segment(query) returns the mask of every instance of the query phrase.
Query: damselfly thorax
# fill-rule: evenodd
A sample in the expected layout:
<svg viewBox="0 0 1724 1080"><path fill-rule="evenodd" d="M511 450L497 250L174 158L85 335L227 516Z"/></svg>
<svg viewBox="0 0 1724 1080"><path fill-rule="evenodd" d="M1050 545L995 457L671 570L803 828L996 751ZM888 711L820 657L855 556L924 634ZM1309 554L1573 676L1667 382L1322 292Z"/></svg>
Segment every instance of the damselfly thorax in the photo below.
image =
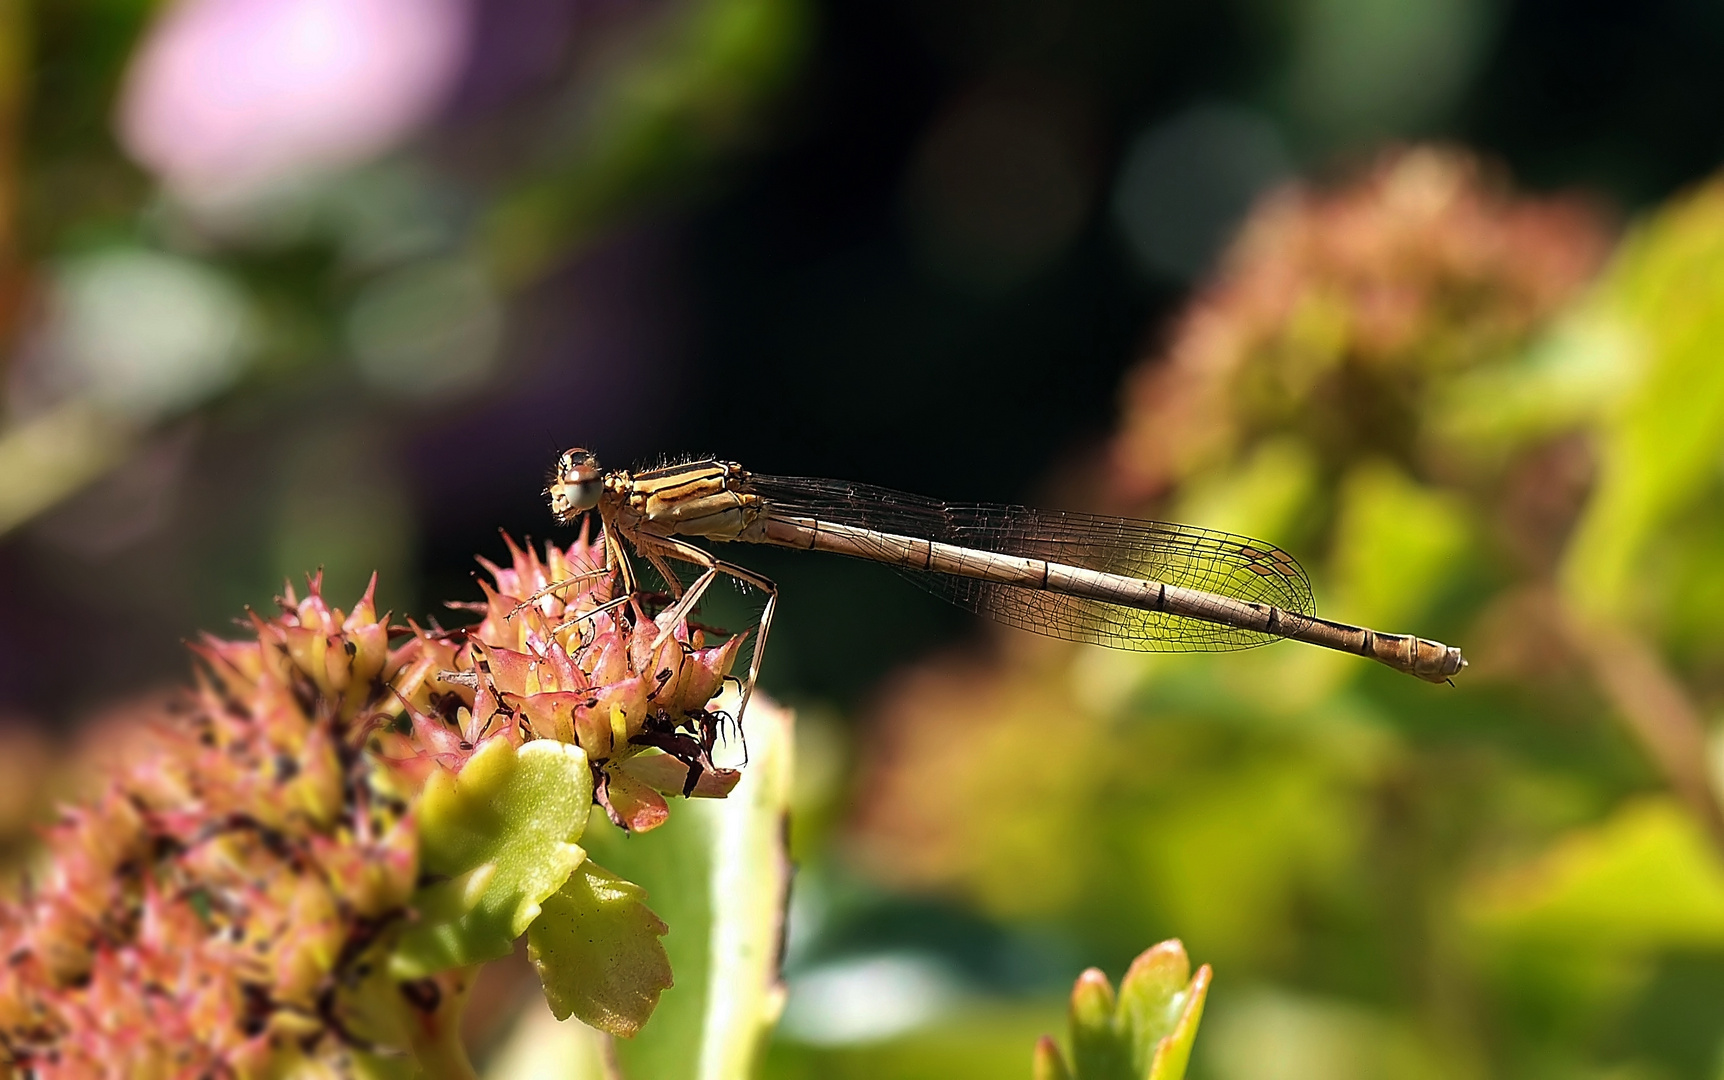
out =
<svg viewBox="0 0 1724 1080"><path fill-rule="evenodd" d="M766 593L739 715L758 675L779 592L771 580L717 558L688 538L765 544L837 553L890 565L936 595L1000 622L1054 637L1140 651L1216 651L1249 648L1286 638L1363 656L1428 681L1445 682L1467 665L1458 648L1415 636L1383 633L1317 617L1307 575L1291 555L1272 545L1234 534L1177 524L979 503L945 503L884 488L829 480L754 474L731 462L706 460L636 472L603 472L595 455L578 447L561 454L547 491L554 515L565 524L594 509L602 522L606 570L620 575L624 588L614 607L637 593L641 585L623 541L654 566L672 589L674 605L666 627L690 615L715 580L725 575ZM696 581L684 590L669 560L701 568Z"/></svg>

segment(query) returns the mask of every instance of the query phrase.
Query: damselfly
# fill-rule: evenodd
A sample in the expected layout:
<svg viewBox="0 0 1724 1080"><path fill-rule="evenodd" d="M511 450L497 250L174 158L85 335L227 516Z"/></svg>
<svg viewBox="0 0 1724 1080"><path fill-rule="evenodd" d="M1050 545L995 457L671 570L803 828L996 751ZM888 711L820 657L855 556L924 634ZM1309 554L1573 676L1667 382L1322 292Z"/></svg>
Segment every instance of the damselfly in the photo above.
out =
<svg viewBox="0 0 1724 1080"><path fill-rule="evenodd" d="M766 596L738 715L742 714L757 677L778 599L777 586L761 575L717 558L688 539L747 542L843 554L890 565L938 596L1003 623L1053 637L1139 651L1217 651L1249 648L1286 638L1363 656L1428 681L1445 682L1467 665L1458 648L1414 636L1385 633L1316 617L1309 579L1294 558L1273 545L1229 533L1177 524L976 503L945 503L884 488L829 480L754 474L729 461L703 460L638 472L602 471L595 454L577 447L561 454L546 491L555 517L566 524L595 508L602 524L605 567L591 572L620 575L622 594L602 607L624 604L641 590L623 540L653 565L673 591L667 629L691 615L716 578L724 575L760 589ZM667 559L701 568L698 578L685 590Z"/></svg>

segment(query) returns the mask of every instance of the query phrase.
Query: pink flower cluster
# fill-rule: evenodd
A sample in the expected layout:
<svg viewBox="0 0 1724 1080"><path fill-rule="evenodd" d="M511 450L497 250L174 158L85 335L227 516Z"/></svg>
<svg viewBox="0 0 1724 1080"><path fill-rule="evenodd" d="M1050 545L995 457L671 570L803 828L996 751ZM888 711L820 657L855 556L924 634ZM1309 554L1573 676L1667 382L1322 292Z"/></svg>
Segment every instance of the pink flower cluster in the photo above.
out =
<svg viewBox="0 0 1724 1080"><path fill-rule="evenodd" d="M706 647L701 631L659 625L634 602L611 606L611 575L596 571L603 547L583 538L565 550L549 546L544 557L510 543L512 566L491 566L481 622L470 630L390 626L368 591L350 615L328 605L315 578L304 600L289 589L275 618L253 617L254 640L198 642L199 676L183 715L159 717L150 735L91 803L67 811L47 835L53 858L39 882L0 909L0 1058L36 1077L286 1075L302 1067L407 1045L456 988L397 984L386 976L393 937L417 918L413 899L422 882L414 801L436 770L456 772L488 741L554 739L580 744L595 775L595 799L622 826L644 831L666 819L666 793L722 797L736 784L737 773L714 767L710 756L720 717L707 710L735 659L737 639ZM521 606L538 591L584 572L577 584Z"/></svg>
<svg viewBox="0 0 1724 1080"><path fill-rule="evenodd" d="M365 1025L346 1002L381 928L400 916L417 878L416 838L404 791L360 747L368 728L388 713L387 680L416 646L393 650L368 592L350 616L325 604L314 580L306 600L288 596L277 619L254 618L256 641L206 640L193 647L203 663L188 715L159 722L144 754L121 769L96 801L67 812L47 835L54 859L42 883L0 910L0 932L9 961L0 971L0 1040L12 1061L39 1077L262 1075L349 1045Z"/></svg>
<svg viewBox="0 0 1724 1080"><path fill-rule="evenodd" d="M511 544L512 568L489 565L497 587L486 589L485 619L472 633L481 691L494 696L477 711L516 718L522 731L580 745L595 769L595 797L616 824L641 832L661 824L669 813L663 794L722 798L735 786L739 773L714 766L711 756L720 717L706 710L731 669L743 638L737 636L710 647L703 632L650 619L635 601L590 615L611 602L612 578L596 572L603 564L603 544L582 538L563 552L548 546L546 561ZM580 591L559 589L522 609L521 604L550 586L585 573Z"/></svg>

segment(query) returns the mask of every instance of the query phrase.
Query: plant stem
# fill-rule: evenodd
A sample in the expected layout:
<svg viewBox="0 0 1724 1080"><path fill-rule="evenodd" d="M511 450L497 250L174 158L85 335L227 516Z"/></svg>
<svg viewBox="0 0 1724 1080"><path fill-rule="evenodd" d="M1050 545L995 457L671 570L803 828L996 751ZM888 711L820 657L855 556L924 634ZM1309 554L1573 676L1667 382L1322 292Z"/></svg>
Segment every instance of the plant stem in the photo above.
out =
<svg viewBox="0 0 1724 1080"><path fill-rule="evenodd" d="M413 1055L427 1080L478 1080L478 1075L467 1055L460 1036L459 1021L472 985L475 967L441 975L423 983L437 987L438 992L434 1006L428 1009L414 1001L412 996L404 991L402 995L402 1009Z"/></svg>

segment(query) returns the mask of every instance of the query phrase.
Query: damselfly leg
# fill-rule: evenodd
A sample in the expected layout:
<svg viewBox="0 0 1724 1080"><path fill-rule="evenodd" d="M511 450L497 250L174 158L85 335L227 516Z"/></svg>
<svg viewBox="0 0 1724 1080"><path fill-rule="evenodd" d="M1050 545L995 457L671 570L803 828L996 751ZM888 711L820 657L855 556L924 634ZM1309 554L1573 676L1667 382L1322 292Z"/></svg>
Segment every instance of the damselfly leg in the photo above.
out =
<svg viewBox="0 0 1724 1080"><path fill-rule="evenodd" d="M546 597L556 595L565 589L580 582L606 576L614 572L607 566L584 571L545 586L517 604L508 614L511 619L517 616L524 610L533 606Z"/></svg>
<svg viewBox="0 0 1724 1080"><path fill-rule="evenodd" d="M701 599L720 574L758 589L766 595L752 651L748 676L744 682L737 710L738 721L744 715L758 676L779 595L777 585L769 579L740 566L719 560L704 549L672 538L653 536L640 538L637 543L644 555L656 545L662 554L703 568L703 573L684 593L675 606L667 611L668 618L661 617L662 627L653 645L655 651L674 631L675 627L691 615Z"/></svg>

